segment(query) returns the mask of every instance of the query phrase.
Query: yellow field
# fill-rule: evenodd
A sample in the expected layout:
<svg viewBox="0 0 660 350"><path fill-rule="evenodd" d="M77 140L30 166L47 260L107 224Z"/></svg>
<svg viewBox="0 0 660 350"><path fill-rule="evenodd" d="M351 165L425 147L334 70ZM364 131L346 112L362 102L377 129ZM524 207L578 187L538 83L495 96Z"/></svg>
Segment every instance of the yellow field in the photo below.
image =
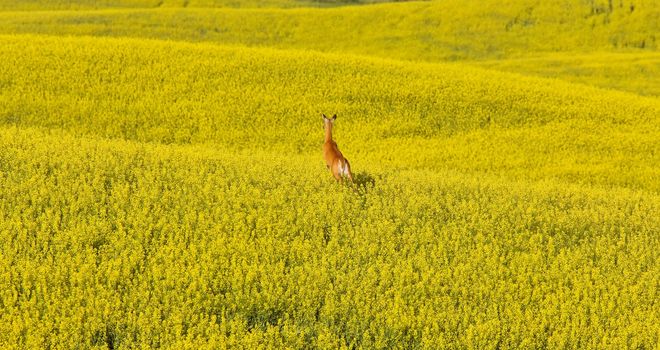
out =
<svg viewBox="0 0 660 350"><path fill-rule="evenodd" d="M365 348L630 348L655 349L660 341L660 312L657 304L660 269L660 56L655 41L660 7L651 1L569 2L547 4L518 0L505 8L495 1L447 1L348 6L340 2L163 1L52 2L36 1L0 3L0 86L0 348L189 348ZM321 152L323 137L321 113L338 114L334 137L354 169L355 185L337 184L325 168Z"/></svg>

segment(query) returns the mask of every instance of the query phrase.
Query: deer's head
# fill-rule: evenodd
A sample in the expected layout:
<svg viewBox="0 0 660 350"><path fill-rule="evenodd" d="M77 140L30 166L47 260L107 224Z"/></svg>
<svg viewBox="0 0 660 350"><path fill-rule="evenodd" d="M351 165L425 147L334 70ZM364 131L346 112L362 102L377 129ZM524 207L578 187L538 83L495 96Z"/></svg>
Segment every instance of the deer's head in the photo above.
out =
<svg viewBox="0 0 660 350"><path fill-rule="evenodd" d="M329 118L324 114L322 114L323 119L324 123L324 128L327 129L327 128L332 126L337 117L337 115L335 114L330 118Z"/></svg>

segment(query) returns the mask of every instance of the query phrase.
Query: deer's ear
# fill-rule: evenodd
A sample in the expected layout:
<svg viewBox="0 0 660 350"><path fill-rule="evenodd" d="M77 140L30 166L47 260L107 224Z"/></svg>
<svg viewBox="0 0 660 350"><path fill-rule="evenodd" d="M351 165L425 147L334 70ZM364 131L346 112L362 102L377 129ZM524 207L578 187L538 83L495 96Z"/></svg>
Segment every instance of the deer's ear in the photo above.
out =
<svg viewBox="0 0 660 350"><path fill-rule="evenodd" d="M322 114L323 119L328 119L325 114Z"/></svg>
<svg viewBox="0 0 660 350"><path fill-rule="evenodd" d="M333 122L337 117L337 116L335 113L332 118Z"/></svg>

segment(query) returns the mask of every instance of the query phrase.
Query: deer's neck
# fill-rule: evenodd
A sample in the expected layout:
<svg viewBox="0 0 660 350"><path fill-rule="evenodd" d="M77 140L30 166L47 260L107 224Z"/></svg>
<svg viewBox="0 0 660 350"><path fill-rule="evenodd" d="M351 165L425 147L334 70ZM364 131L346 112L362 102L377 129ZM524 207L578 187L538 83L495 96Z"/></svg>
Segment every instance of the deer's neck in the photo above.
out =
<svg viewBox="0 0 660 350"><path fill-rule="evenodd" d="M332 125L328 125L325 130L325 142L331 142L332 140Z"/></svg>

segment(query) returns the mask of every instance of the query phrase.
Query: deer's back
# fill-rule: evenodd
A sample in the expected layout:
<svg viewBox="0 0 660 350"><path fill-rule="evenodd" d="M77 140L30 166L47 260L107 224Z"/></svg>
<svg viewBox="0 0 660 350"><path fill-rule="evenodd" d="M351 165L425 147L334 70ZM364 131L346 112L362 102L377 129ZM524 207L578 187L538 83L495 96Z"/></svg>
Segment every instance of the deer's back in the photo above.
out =
<svg viewBox="0 0 660 350"><path fill-rule="evenodd" d="M337 158L343 158L343 156L339 150L337 144L333 141L328 141L330 142L325 142L323 146L324 156L324 160L325 158L327 165L331 165L333 160Z"/></svg>

